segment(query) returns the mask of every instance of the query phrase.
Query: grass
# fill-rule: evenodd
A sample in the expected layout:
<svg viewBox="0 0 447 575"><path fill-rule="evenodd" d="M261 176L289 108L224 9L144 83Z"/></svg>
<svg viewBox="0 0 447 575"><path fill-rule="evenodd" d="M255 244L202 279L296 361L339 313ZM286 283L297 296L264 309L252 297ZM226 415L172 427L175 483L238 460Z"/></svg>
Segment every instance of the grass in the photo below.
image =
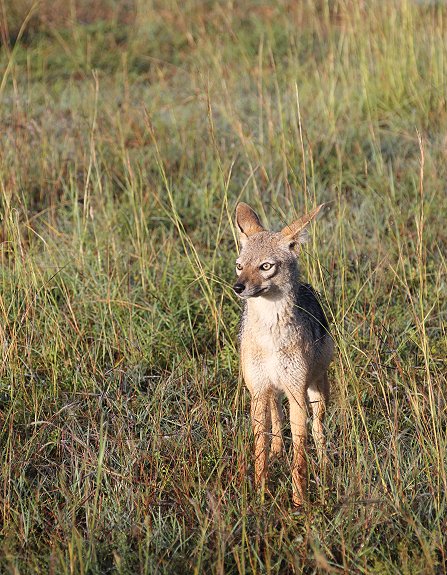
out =
<svg viewBox="0 0 447 575"><path fill-rule="evenodd" d="M0 572L15 574L260 573L438 574L447 571L447 501L446 256L447 10L443 3L406 0L360 3L343 0L293 3L167 2L32 3L2 0L0 196L0 309L1 535ZM249 201L276 228L320 202L331 202L329 211L318 221L301 259L302 272L326 298L337 350L331 371L332 399L326 422L332 481L320 481L311 441L309 504L301 512L293 512L288 461L274 466L270 495L263 502L253 489L249 398L239 374L236 333L240 307L231 291L237 248L232 221L237 200Z"/></svg>

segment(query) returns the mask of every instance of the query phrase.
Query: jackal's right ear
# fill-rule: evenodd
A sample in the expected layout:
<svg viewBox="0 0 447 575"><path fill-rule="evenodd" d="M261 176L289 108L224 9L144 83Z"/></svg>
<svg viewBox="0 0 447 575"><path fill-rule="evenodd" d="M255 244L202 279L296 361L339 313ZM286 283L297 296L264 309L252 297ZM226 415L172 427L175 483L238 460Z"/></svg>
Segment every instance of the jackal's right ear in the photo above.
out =
<svg viewBox="0 0 447 575"><path fill-rule="evenodd" d="M251 207L242 202L237 205L236 212L236 222L239 232L239 239L241 244L244 244L248 237L265 230L265 229L261 224L257 215Z"/></svg>
<svg viewBox="0 0 447 575"><path fill-rule="evenodd" d="M292 242L293 244L298 243L306 243L308 236L306 226L316 217L319 212L326 204L321 204L311 211L289 225L284 228L281 233L287 240Z"/></svg>

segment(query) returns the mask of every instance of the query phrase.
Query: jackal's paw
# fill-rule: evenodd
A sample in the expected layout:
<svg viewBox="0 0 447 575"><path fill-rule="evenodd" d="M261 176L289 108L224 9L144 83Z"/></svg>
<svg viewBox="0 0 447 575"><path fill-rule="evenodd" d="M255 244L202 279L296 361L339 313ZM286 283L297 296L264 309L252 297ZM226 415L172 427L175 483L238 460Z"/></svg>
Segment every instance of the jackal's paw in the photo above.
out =
<svg viewBox="0 0 447 575"><path fill-rule="evenodd" d="M302 508L305 502L304 498L296 494L294 494L292 498L292 503L294 508L297 509L297 510Z"/></svg>

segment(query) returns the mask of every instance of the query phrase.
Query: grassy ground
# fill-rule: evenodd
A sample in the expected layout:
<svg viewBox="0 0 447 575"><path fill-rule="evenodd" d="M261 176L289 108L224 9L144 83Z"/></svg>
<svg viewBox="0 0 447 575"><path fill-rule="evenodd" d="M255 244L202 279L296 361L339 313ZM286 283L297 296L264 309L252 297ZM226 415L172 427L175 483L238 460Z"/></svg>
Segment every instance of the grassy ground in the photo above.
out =
<svg viewBox="0 0 447 575"><path fill-rule="evenodd" d="M296 2L167 1L137 2L40 2L0 0L2 44L0 59L0 237L0 313L1 533L0 572L16 574L252 573L441 574L447 571L447 381L446 377L447 231L447 9L443 2L325 0ZM327 299L337 351L331 372L333 394L327 422L332 482L319 480L312 442L309 455L310 503L300 512L292 512L288 461L273 467L271 494L262 502L253 489L249 398L239 375L236 333L240 306L231 290L237 248L232 221L237 200L249 201L273 226L281 226L318 202L331 201L331 209L318 221L301 260L303 273Z"/></svg>

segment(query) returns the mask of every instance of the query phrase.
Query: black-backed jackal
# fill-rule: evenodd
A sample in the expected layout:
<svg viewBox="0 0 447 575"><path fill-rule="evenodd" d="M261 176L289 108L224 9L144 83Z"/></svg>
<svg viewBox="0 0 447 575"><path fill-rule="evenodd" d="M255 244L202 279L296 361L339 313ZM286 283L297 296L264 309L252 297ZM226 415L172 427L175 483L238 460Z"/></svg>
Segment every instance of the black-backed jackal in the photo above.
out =
<svg viewBox="0 0 447 575"><path fill-rule="evenodd" d="M307 478L306 439L307 402L311 407L313 417L312 430L321 466L326 464L326 456L323 421L329 394L328 368L333 354L333 342L328 329L328 324L315 292L311 286L300 281L297 259L300 244L307 238L306 225L319 213L320 206L277 233L264 229L257 215L247 204L239 203L235 212L241 248L236 264L238 279L233 289L245 303L240 332L240 346L242 370L245 382L251 394L251 412L255 443L255 485L264 486L267 476L269 453L280 456L283 450L281 394L286 394L290 407L290 419L293 447L292 479L294 504L300 506L305 498Z"/></svg>

